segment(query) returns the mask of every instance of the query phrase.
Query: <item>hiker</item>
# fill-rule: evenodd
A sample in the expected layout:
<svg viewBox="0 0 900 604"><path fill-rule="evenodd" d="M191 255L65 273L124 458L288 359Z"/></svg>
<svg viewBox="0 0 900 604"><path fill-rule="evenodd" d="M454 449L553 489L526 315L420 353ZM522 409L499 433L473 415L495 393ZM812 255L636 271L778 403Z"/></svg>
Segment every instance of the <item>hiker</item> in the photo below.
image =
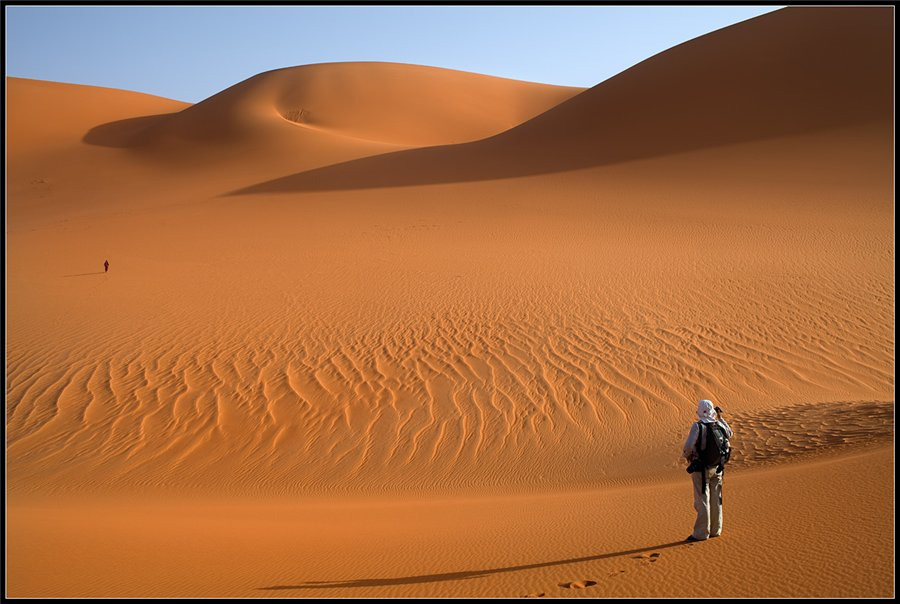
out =
<svg viewBox="0 0 900 604"><path fill-rule="evenodd" d="M105 260L104 263L104 267L105 271L103 272L108 272L109 264L108 260Z"/></svg>
<svg viewBox="0 0 900 604"><path fill-rule="evenodd" d="M721 416L721 410L708 400L700 400L697 412L699 420L693 424L683 449L683 456L690 463L687 470L692 476L694 495L694 506L697 513L697 517L692 534L685 540L689 541L700 541L719 536L722 530L722 487L724 467L730 455L730 440L733 436L733 431Z"/></svg>

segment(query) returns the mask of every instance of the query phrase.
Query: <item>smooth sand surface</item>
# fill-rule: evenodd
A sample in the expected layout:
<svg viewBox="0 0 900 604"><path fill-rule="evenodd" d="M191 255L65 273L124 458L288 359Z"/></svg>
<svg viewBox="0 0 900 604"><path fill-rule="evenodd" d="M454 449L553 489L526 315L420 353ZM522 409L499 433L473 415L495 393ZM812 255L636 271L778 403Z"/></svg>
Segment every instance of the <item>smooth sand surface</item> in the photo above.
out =
<svg viewBox="0 0 900 604"><path fill-rule="evenodd" d="M585 91L417 66L373 63L311 65L260 74L195 105L125 91L7 78L7 565L10 596L707 596L889 596L893 594L894 299L892 13L888 8L790 8L683 43ZM700 397L716 400L735 429L735 456L726 478L724 535L707 543L682 544L693 524L690 480L678 458ZM695 579L704 564L720 576L715 594Z"/></svg>

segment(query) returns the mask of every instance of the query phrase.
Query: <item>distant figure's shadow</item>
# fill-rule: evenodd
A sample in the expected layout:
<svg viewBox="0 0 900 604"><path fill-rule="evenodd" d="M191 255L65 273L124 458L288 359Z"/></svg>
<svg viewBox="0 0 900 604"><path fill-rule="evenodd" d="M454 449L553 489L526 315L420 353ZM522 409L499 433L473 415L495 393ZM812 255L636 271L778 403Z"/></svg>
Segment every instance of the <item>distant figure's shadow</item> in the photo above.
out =
<svg viewBox="0 0 900 604"><path fill-rule="evenodd" d="M265 587L256 589L263 591L342 588L377 587L420 584L425 583L471 579L495 574L555 566L617 557L647 552L655 550L670 548L689 544L683 540L670 543L636 549L554 561L490 569L461 571L446 573L388 578L376 578L335 581L310 581L297 585L280 585Z"/></svg>
<svg viewBox="0 0 900 604"><path fill-rule="evenodd" d="M99 271L97 272L93 272L77 274L67 275L63 275L63 277L71 277L86 276L93 275L104 274L107 272L105 271Z"/></svg>

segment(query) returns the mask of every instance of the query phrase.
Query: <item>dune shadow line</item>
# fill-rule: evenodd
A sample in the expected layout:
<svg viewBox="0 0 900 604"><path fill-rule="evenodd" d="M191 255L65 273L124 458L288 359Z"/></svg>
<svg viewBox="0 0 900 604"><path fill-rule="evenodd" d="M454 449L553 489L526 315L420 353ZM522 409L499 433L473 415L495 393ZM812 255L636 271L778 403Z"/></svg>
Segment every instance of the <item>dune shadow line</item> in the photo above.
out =
<svg viewBox="0 0 900 604"><path fill-rule="evenodd" d="M651 133L645 125L633 134L615 131L625 127L610 128L595 136L596 146L592 148L584 135L531 137L512 131L481 141L402 150L345 161L295 173L221 194L226 197L260 194L311 193L467 183L520 178L577 171L749 143L756 143L875 122L876 120L858 119L845 124L833 123L798 124L775 128L730 132L725 125L711 127L707 124L680 124L667 128L658 124ZM604 146L604 138L615 142Z"/></svg>
<svg viewBox="0 0 900 604"><path fill-rule="evenodd" d="M615 552L560 560L491 569L473 570L403 577L358 579L339 581L310 581L297 585L280 585L258 588L256 590L263 591L373 587L380 587L471 579L495 574L555 566L597 560L606 559L675 547L688 544L684 541L679 541L659 545Z"/></svg>
<svg viewBox="0 0 900 604"><path fill-rule="evenodd" d="M92 128L82 137L82 142L88 145L116 148L129 148L138 146L146 141L148 136L152 133L154 128L166 122L175 114L170 113L125 119L102 124Z"/></svg>

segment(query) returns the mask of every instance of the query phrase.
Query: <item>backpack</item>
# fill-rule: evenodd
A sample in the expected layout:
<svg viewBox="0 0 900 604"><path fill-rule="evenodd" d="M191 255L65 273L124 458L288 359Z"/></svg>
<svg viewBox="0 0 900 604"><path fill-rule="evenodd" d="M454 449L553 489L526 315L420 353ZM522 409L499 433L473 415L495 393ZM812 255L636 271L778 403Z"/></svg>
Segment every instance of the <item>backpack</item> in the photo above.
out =
<svg viewBox="0 0 900 604"><path fill-rule="evenodd" d="M722 471L725 464L730 460L731 446L725 428L718 423L705 424L702 422L698 422L701 431L698 435L697 446L699 450L699 457L705 467L717 467ZM702 441L702 431L705 426L706 430L705 448L700 449L700 444Z"/></svg>

